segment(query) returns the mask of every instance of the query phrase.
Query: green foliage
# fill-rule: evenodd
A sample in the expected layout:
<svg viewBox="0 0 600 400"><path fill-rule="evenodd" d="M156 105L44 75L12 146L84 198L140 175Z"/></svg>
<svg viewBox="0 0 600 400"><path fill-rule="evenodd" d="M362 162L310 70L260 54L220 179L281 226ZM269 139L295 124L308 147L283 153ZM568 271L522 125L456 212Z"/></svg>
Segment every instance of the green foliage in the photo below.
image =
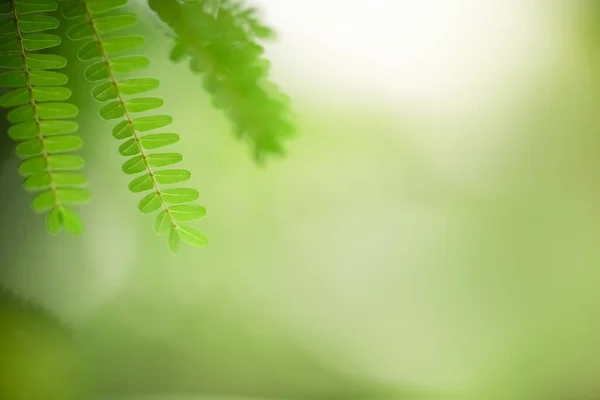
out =
<svg viewBox="0 0 600 400"><path fill-rule="evenodd" d="M123 141L119 149L120 154L128 158L121 167L124 173L130 175L141 175L133 179L129 185L129 190L134 193L150 192L139 201L138 208L144 215L160 211L155 218L168 228L170 249L175 252L179 249L179 239L194 246L205 246L209 243L207 235L186 225L189 221L177 220L177 213L172 213L171 206L192 203L198 199L199 193L193 188L163 188L163 186L181 184L190 179L191 171L170 167L184 160L180 153L164 152L163 148L178 141L179 135L172 133L155 133L144 135L144 133L168 127L173 121L171 117L163 114L139 116L135 114L156 110L163 106L163 100L156 97L126 97L145 94L157 88L160 82L154 78L122 78L122 74L141 71L150 65L150 60L144 56L124 56L118 54L129 48L123 45L116 49L106 48L104 42L111 39L107 34L120 31L134 25L137 18L131 14L106 14L112 11L118 11L127 4L127 0L76 0L66 2L61 15L76 22L68 30L67 35L73 41L84 41L79 51L80 58L93 62L85 70L86 80L97 83L92 92L95 99L104 104L100 109L100 116L106 120L122 120L114 126L112 133L114 138ZM123 36L119 39L136 46L143 43L139 36ZM200 219L206 213L197 214Z"/></svg>
<svg viewBox="0 0 600 400"><path fill-rule="evenodd" d="M58 4L53 0L38 0L34 2L23 0L10 0L0 5L0 34L4 35L0 47L0 67L8 71L0 73L0 86L11 89L0 97L0 107L12 109L8 114L8 120L12 125L8 131L9 137L18 142L16 149L17 156L23 160L18 171L25 177L24 186L26 190L37 193L33 199L32 206L35 211L47 213L47 227L50 232L57 234L63 227L74 235L82 231L82 221L70 206L89 202L90 192L86 189L87 179L80 171L85 164L81 157L72 153L82 147L84 141L76 134L79 124L68 119L76 117L80 110L74 105L67 102L72 92L64 86L68 80L67 75L53 70L66 67L67 60L60 55L34 52L57 47L61 42L60 36L45 32L59 27L59 19L44 13L55 11Z"/></svg>
<svg viewBox="0 0 600 400"><path fill-rule="evenodd" d="M54 70L66 67L67 59L52 52L58 45L77 45L77 58L86 65L84 72L85 79L93 84L92 97L101 104L98 111L103 120L116 121L111 135L121 143L117 150L125 159L121 170L132 178L128 187L133 194L143 194L137 207L142 214L156 213L153 226L157 233L167 235L170 249L176 253L181 242L200 247L208 245L208 236L189 224L205 217L206 209L195 203L199 197L199 191L183 186L192 176L191 172L176 165L183 161L183 155L166 149L180 140L179 134L167 131L174 119L159 111L165 103L161 98L148 93L160 87L159 79L138 74L150 65L149 57L131 53L145 44L144 37L134 34L122 34L123 30L136 24L137 16L123 11L129 0L5 0L0 3L0 68L5 69L0 75L0 86L10 90L0 96L0 107L8 108L9 137L18 142L16 153L23 160L18 170L25 178L24 188L37 194L32 201L33 210L47 213L47 229L56 234L63 228L72 233L80 233L83 228L82 220L71 207L91 200L86 177L80 171L84 166L84 159L73 153L83 146L83 140L77 135L78 123L72 120L79 115L78 106L68 102L72 93L66 86L69 76ZM237 135L251 142L256 160L262 163L268 154L284 154L283 139L294 134L287 99L268 78L269 64L263 57L263 48L255 41L273 36L274 32L259 22L253 10L229 1L206 1L150 0L150 6L177 34L176 44L170 58L174 62L189 56L192 71L204 74L204 87L212 96L215 107L223 109L236 128ZM59 27L60 22L54 13L69 21L65 42L61 36L46 32Z"/></svg>
<svg viewBox="0 0 600 400"><path fill-rule="evenodd" d="M48 399L64 399L85 398L85 379L81 362L76 354L69 329L49 312L38 305L0 287L0 355L0 398L15 400Z"/></svg>
<svg viewBox="0 0 600 400"><path fill-rule="evenodd" d="M193 72L203 74L203 86L212 96L214 106L223 110L234 125L236 137L250 141L255 159L259 162L264 162L269 154L284 154L283 140L295 134L295 129L290 119L290 113L287 98L274 83L268 80L270 63L263 57L264 49L256 40L274 37L274 32L259 22L254 8L245 8L238 2L224 0L220 2L201 0L180 1L176 0L149 0L150 7L171 27L176 36L175 45L171 53L171 60L177 62L188 58L190 68Z"/></svg>

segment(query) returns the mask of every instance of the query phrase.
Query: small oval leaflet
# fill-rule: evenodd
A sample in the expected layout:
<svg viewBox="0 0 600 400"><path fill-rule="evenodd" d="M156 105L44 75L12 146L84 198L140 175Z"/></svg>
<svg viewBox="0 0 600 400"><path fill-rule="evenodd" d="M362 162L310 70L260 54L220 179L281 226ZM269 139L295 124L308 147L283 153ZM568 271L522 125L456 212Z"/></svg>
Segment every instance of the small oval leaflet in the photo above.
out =
<svg viewBox="0 0 600 400"><path fill-rule="evenodd" d="M131 181L128 187L130 191L134 193L138 193L150 190L154 188L154 183L151 176L148 174L143 175Z"/></svg>
<svg viewBox="0 0 600 400"><path fill-rule="evenodd" d="M171 223L165 210L161 210L156 216L153 223L153 228L155 232L161 234L167 232L171 226Z"/></svg>
<svg viewBox="0 0 600 400"><path fill-rule="evenodd" d="M138 205L138 209L143 213L146 214L154 212L161 208L162 203L159 195L155 192L154 192L147 195L141 199Z"/></svg>
<svg viewBox="0 0 600 400"><path fill-rule="evenodd" d="M140 154L128 160L122 165L122 169L124 173L129 174L135 174L139 173L143 171L147 168L146 163L144 159Z"/></svg>
<svg viewBox="0 0 600 400"><path fill-rule="evenodd" d="M172 205L182 204L187 203L193 202L199 198L199 193L197 190L189 188L175 188L173 189L167 189L162 191L162 197L165 203Z"/></svg>
<svg viewBox="0 0 600 400"><path fill-rule="evenodd" d="M148 155L147 159L150 166L155 167L163 167L181 162L183 160L183 156L178 153L156 153Z"/></svg>
<svg viewBox="0 0 600 400"><path fill-rule="evenodd" d="M174 143L178 142L180 138L178 134L172 133L160 133L158 134L151 134L143 136L139 139L141 144L144 149L150 150L167 146Z"/></svg>
<svg viewBox="0 0 600 400"><path fill-rule="evenodd" d="M134 139L129 139L120 145L119 149L119 153L124 156L132 156L136 155L140 153L140 150L137 141Z"/></svg>
<svg viewBox="0 0 600 400"><path fill-rule="evenodd" d="M187 170L183 169L165 169L154 172L154 176L156 180L159 184L175 184L183 182L189 180L191 177L191 172Z"/></svg>

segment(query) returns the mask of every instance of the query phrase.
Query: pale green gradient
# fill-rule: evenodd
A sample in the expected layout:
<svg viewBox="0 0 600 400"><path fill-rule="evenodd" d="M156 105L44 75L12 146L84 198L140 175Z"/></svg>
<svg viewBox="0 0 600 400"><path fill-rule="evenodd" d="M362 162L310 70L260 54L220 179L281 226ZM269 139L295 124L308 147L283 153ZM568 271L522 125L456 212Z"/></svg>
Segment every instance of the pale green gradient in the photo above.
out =
<svg viewBox="0 0 600 400"><path fill-rule="evenodd" d="M567 4L530 2L520 18L534 18L542 32L525 48L544 56L496 61L498 72L507 64L515 66L512 74L485 73L484 85L472 88L473 96L430 107L353 86L353 98L342 85L338 97L302 76L303 65L296 63L278 74L296 102L300 131L284 160L273 160L265 170L254 167L244 145L234 141L224 118L211 108L198 80L194 80L184 65L173 66L166 58L169 43L158 40L152 48L153 74L161 78L161 94L183 140L178 144L209 215L200 225L213 239L208 249L183 248L175 257L151 229L151 219L136 212L137 197L126 191L128 180L120 171L121 159L109 125L92 116L82 121L94 202L84 210L87 231L81 238L48 238L38 217L29 215L25 196L15 198L10 213L1 217L14 233L5 239L14 248L6 258L13 267L3 281L45 304L77 329L82 350L98 378L101 393L209 393L283 399L541 399L595 392L600 373L598 266L600 259L599 162L599 65L589 49L599 42L582 29L587 13L575 14ZM318 60L306 59L306 68L319 70ZM189 400L185 397L160 396L166 400ZM155 399L130 395L127 400ZM441 76L451 82L454 72Z"/></svg>

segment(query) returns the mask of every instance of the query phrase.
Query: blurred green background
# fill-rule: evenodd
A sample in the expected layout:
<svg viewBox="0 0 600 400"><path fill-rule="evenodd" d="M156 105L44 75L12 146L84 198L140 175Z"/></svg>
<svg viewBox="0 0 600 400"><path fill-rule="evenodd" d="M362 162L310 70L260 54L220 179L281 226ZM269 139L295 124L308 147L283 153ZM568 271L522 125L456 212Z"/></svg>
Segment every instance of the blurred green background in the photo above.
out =
<svg viewBox="0 0 600 400"><path fill-rule="evenodd" d="M437 10L433 0L412 26L420 32L438 32L426 39L401 28L412 16L393 13L418 2L381 0L374 5L338 3L320 8L316 1L303 6L307 16L316 14L312 36L324 38L297 48L307 24L298 4L285 8L282 1L261 1L269 22L280 32L280 39L269 48L276 79L294 100L300 130L285 159L271 161L265 170L254 166L244 144L234 141L224 116L212 109L197 77L167 59L170 44L148 14L138 28L152 43L142 50L154 60L148 75L162 79L159 91L182 139L178 145L209 214L201 226L213 240L207 249L184 248L174 257L163 239L152 232L150 219L136 212L137 197L127 191L128 177L121 173L117 142L110 135L111 124L101 121L83 78L69 81L83 107L79 118L94 201L82 210L86 222L85 235L51 237L45 232L43 218L32 213L16 172L18 162L2 139L3 164L0 173L0 220L4 234L0 244L1 284L42 305L72 328L74 350L91 377L89 390L99 399L174 400L241 398L274 399L440 399L583 400L600 398L599 287L600 281L600 83L600 9L594 1L511 1L495 6L491 2L453 1ZM345 46L353 37L334 18L356 27L356 39L371 27L386 37L371 34L373 48ZM395 27L376 28L380 14L399 21ZM73 61L71 69L80 76L82 67ZM415 54L401 46L412 42Z"/></svg>

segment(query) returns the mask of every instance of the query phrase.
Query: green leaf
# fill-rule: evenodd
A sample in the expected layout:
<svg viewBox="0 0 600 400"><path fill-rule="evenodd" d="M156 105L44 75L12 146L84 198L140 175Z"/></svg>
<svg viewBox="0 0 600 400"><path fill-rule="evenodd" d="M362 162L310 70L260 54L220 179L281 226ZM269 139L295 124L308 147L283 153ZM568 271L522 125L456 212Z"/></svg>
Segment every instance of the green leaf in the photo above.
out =
<svg viewBox="0 0 600 400"><path fill-rule="evenodd" d="M54 190L50 189L42 192L35 196L32 202L33 209L37 212L44 212L49 210L59 204L84 204L89 202L91 198L91 194L89 190L78 188L62 188Z"/></svg>
<svg viewBox="0 0 600 400"><path fill-rule="evenodd" d="M184 225L178 225L177 229L180 237L182 241L190 245L198 247L203 247L207 246L209 242L209 238L206 234L195 228L190 226Z"/></svg>
<svg viewBox="0 0 600 400"><path fill-rule="evenodd" d="M29 71L29 76L31 84L37 86L60 86L65 84L68 82L68 78L65 74L53 71L47 71L39 69Z"/></svg>
<svg viewBox="0 0 600 400"><path fill-rule="evenodd" d="M116 15L104 17L99 18L95 19L95 24L97 32L102 34L107 33L113 32L127 28L134 25L137 21L137 17L132 14L122 14L120 15Z"/></svg>
<svg viewBox="0 0 600 400"><path fill-rule="evenodd" d="M146 68L150 65L150 61L148 57L142 56L125 56L123 57L115 58L111 60L110 64L111 70L115 73L127 73L142 70Z"/></svg>
<svg viewBox="0 0 600 400"><path fill-rule="evenodd" d="M29 92L27 88L18 88L20 89L15 89L3 94L0 98L0 107L7 108L29 103L30 99Z"/></svg>
<svg viewBox="0 0 600 400"><path fill-rule="evenodd" d="M129 174L136 174L146 170L147 167L146 162L142 156L138 155L128 160L122 165L122 169L124 173Z"/></svg>
<svg viewBox="0 0 600 400"><path fill-rule="evenodd" d="M32 139L19 143L16 148L16 154L21 158L31 157L43 154L44 150L48 153L60 153L78 150L83 146L83 140L78 136L68 135L66 136L59 136L46 138L43 142L38 139Z"/></svg>
<svg viewBox="0 0 600 400"><path fill-rule="evenodd" d="M122 57L111 60L109 64L110 68L108 70L106 63L103 61L93 64L86 69L85 73L85 77L92 82L110 78L110 73L121 73L130 72L143 69L150 65L149 58L142 56L129 56L127 57Z"/></svg>
<svg viewBox="0 0 600 400"><path fill-rule="evenodd" d="M156 89L159 85L159 81L153 78L131 78L118 81L116 89L111 81L102 83L93 89L93 95L96 100L102 102L118 98L119 92L124 95L130 95L144 93Z"/></svg>
<svg viewBox="0 0 600 400"><path fill-rule="evenodd" d="M47 136L51 136L75 133L78 129L78 125L75 121L53 120L39 121L39 134L38 131L38 124L34 121L30 121L24 122L11 126L8 131L8 136L17 141L35 138L39 135Z"/></svg>
<svg viewBox="0 0 600 400"><path fill-rule="evenodd" d="M15 0L15 7L16 11L20 14L26 14L44 12L48 12L55 11L58 7L57 3L53 0Z"/></svg>
<svg viewBox="0 0 600 400"><path fill-rule="evenodd" d="M103 58L103 54L102 50L98 45L97 41L92 39L80 48L76 56L82 61L89 61L98 58ZM103 45L105 46L106 41Z"/></svg>
<svg viewBox="0 0 600 400"><path fill-rule="evenodd" d="M179 233L175 227L171 227L170 229L169 236L169 247L171 251L171 252L176 253L178 252L180 243Z"/></svg>
<svg viewBox="0 0 600 400"><path fill-rule="evenodd" d="M1 42L0 40L0 54L19 52L20 52L21 48L20 49L20 44L16 37L11 39L7 38Z"/></svg>
<svg viewBox="0 0 600 400"><path fill-rule="evenodd" d="M92 37L96 34L103 34L118 31L132 26L136 23L137 17L131 14L124 14L120 15L116 15L98 18L94 19L95 31L87 21L73 26L67 30L67 36L72 40L79 40Z"/></svg>
<svg viewBox="0 0 600 400"><path fill-rule="evenodd" d="M74 212L71 208L63 206L60 210L61 210L61 214L62 224L68 232L74 235L80 234L83 230L83 222L78 214Z"/></svg>
<svg viewBox="0 0 600 400"><path fill-rule="evenodd" d="M170 60L176 63L182 61L188 54L187 45L182 41L177 41L175 45L171 51L169 55Z"/></svg>
<svg viewBox="0 0 600 400"><path fill-rule="evenodd" d="M16 146L15 153L19 158L24 159L39 155L43 153L43 147L41 139L30 139L20 143Z"/></svg>
<svg viewBox="0 0 600 400"><path fill-rule="evenodd" d="M97 14L105 13L116 9L121 8L127 5L128 0L88 0L88 6L92 14L96 15Z"/></svg>
<svg viewBox="0 0 600 400"><path fill-rule="evenodd" d="M48 189L53 181L52 175L45 171L41 172L37 172L27 177L24 182L24 186L27 191L38 191L44 189Z"/></svg>
<svg viewBox="0 0 600 400"><path fill-rule="evenodd" d="M18 144L15 150L16 154L19 158L24 159L42 154L44 148L40 139L29 139Z"/></svg>
<svg viewBox="0 0 600 400"><path fill-rule="evenodd" d="M92 92L93 96L96 100L100 102L104 102L118 98L119 93L118 89L113 84L110 80L109 82L105 82L93 88Z"/></svg>
<svg viewBox="0 0 600 400"><path fill-rule="evenodd" d="M56 190L56 191L61 203L66 204L85 204L91 200L91 193L88 189L74 188L60 188Z"/></svg>
<svg viewBox="0 0 600 400"><path fill-rule="evenodd" d="M0 19L0 35L7 35L7 37L10 33L12 35L16 31L16 27L14 22L12 18L8 18L3 20Z"/></svg>
<svg viewBox="0 0 600 400"><path fill-rule="evenodd" d="M79 2L71 3L65 6L62 11L62 15L67 19L77 18L86 15L88 11L93 15L99 15L119 8L127 4L127 0L86 0L87 7L87 11L83 3Z"/></svg>
<svg viewBox="0 0 600 400"><path fill-rule="evenodd" d="M39 33L32 34L22 35L22 44L24 49L28 51L35 51L54 47L58 46L62 42L59 36L53 34Z"/></svg>
<svg viewBox="0 0 600 400"><path fill-rule="evenodd" d="M36 191L49 188L53 184L57 187L79 187L87 185L88 181L86 175L78 172L53 172L50 174L47 172L39 172L29 176L25 179L24 186L27 191Z"/></svg>
<svg viewBox="0 0 600 400"><path fill-rule="evenodd" d="M36 105L36 110L39 118L44 119L65 119L72 118L76 117L79 113L79 109L74 105L69 103L59 102L53 102L49 103L40 103Z"/></svg>
<svg viewBox="0 0 600 400"><path fill-rule="evenodd" d="M137 35L131 35L129 36L122 36L107 38L103 40L103 46L104 52L110 55L111 54L119 53L125 51L129 51L144 45L145 41L144 37ZM79 59L83 61L89 61L96 58L102 58L103 56L102 49L99 48L97 43L95 40L91 40L80 49L77 54Z"/></svg>
<svg viewBox="0 0 600 400"><path fill-rule="evenodd" d="M59 21L54 17L46 15L40 14L32 14L28 15L23 15L19 16L19 29L24 33L31 33L54 29L59 26Z"/></svg>
<svg viewBox="0 0 600 400"><path fill-rule="evenodd" d="M139 113L159 108L165 103L162 99L154 97L144 97L140 98L136 98L128 100L124 103L129 113Z"/></svg>
<svg viewBox="0 0 600 400"><path fill-rule="evenodd" d="M25 122L15 125L11 126L8 131L8 134L10 138L16 141L23 140L34 138L38 136L38 127L35 122L31 121L32 122Z"/></svg>
<svg viewBox="0 0 600 400"><path fill-rule="evenodd" d="M166 189L161 192L163 200L168 204L173 205L188 203L192 202L198 199L199 193L197 190L188 188L176 188L172 189Z"/></svg>
<svg viewBox="0 0 600 400"><path fill-rule="evenodd" d="M24 63L23 62L23 57L19 54L0 54L0 68L11 69L19 69L23 68Z"/></svg>
<svg viewBox="0 0 600 400"><path fill-rule="evenodd" d="M49 210L59 205L59 204L55 190L47 190L42 192L34 197L32 201L32 206L35 212L44 212Z"/></svg>
<svg viewBox="0 0 600 400"><path fill-rule="evenodd" d="M78 155L66 154L60 154L58 155L50 155L46 157L40 156L28 159L22 162L19 167L19 173L24 176L28 176L37 173L45 171L49 168L55 171L62 171L69 170L73 171L82 169L84 167L85 163L82 157Z"/></svg>
<svg viewBox="0 0 600 400"><path fill-rule="evenodd" d="M39 123L41 133L45 136L50 136L70 134L76 133L79 127L78 123L73 121L59 120L46 120Z"/></svg>
<svg viewBox="0 0 600 400"><path fill-rule="evenodd" d="M123 36L113 37L105 39L103 43L105 51L110 54L124 51L128 51L141 46L145 44L145 39L143 36L135 35L131 35L127 36Z"/></svg>
<svg viewBox="0 0 600 400"><path fill-rule="evenodd" d="M68 100L72 94L71 90L65 87L55 86L50 86L46 87L33 87L33 93L35 100L39 102L54 101L61 101Z"/></svg>
<svg viewBox="0 0 600 400"><path fill-rule="evenodd" d="M143 148L149 150L167 146L171 144L175 143L179 141L179 135L174 133L161 133L157 134L151 134L140 137L140 142Z"/></svg>
<svg viewBox="0 0 600 400"><path fill-rule="evenodd" d="M161 210L156 216L153 223L153 228L155 232L161 234L167 232L171 226L171 222L165 210Z"/></svg>
<svg viewBox="0 0 600 400"><path fill-rule="evenodd" d="M296 129L291 120L291 112L287 96L269 79L270 65L264 57L264 49L258 39L273 37L274 32L263 24L238 2L222 2L217 19L205 7L205 1L149 0L149 7L173 30L176 42L170 56L175 62L190 57L189 67L192 71L203 73L203 85L212 97L211 102L215 107L226 110L227 117L234 123L237 136L250 143L257 163L271 155L284 154L283 141L295 135ZM227 32L220 34L214 32Z"/></svg>
<svg viewBox="0 0 600 400"><path fill-rule="evenodd" d="M154 172L155 180L160 184L174 184L183 182L189 180L191 176L191 172L187 170L181 169L165 169L167 170L162 170Z"/></svg>
<svg viewBox="0 0 600 400"><path fill-rule="evenodd" d="M161 208L162 204L160 197L155 191L142 198L138 204L138 208L142 213L146 214L154 212Z"/></svg>
<svg viewBox="0 0 600 400"><path fill-rule="evenodd" d="M72 135L67 135L63 136L58 136L45 138L44 143L47 153L59 153L75 151L81 149L83 145L83 141L80 136Z"/></svg>
<svg viewBox="0 0 600 400"><path fill-rule="evenodd" d="M113 101L106 104L100 109L100 114L103 119L108 120L120 118L125 115L125 111L123 107L119 101Z"/></svg>
<svg viewBox="0 0 600 400"><path fill-rule="evenodd" d="M170 207L170 213L174 220L180 223L190 222L196 220L200 219L205 217L207 213L205 207L198 205L184 204L182 205L175 205Z"/></svg>
<svg viewBox="0 0 600 400"><path fill-rule="evenodd" d="M66 19L71 19L80 17L86 15L86 10L83 1L77 1L75 2L65 2L66 4L61 7L61 15Z"/></svg>
<svg viewBox="0 0 600 400"><path fill-rule="evenodd" d="M11 71L0 73L0 87L21 87L26 85L27 81L25 76L24 71L18 70L20 71Z"/></svg>
<svg viewBox="0 0 600 400"><path fill-rule="evenodd" d="M31 104L18 107L9 112L7 118L12 123L22 122L34 119L36 116L41 119L61 119L74 117L79 114L79 109L74 105L67 103L54 102L52 103L40 103L36 104L35 111Z"/></svg>
<svg viewBox="0 0 600 400"><path fill-rule="evenodd" d="M91 198L91 194L88 190L82 189L57 189L55 190L47 190L40 193L33 198L32 203L33 209L37 212L44 212L50 210L60 204L86 204Z"/></svg>
<svg viewBox="0 0 600 400"><path fill-rule="evenodd" d="M53 234L57 234L63 228L62 219L61 207L59 206L53 208L48 214L46 218L46 225L49 232Z"/></svg>
<svg viewBox="0 0 600 400"><path fill-rule="evenodd" d="M106 63L102 61L91 65L85 70L84 75L86 79L92 82L108 79L110 76L110 71L107 67Z"/></svg>
<svg viewBox="0 0 600 400"><path fill-rule="evenodd" d="M27 54L26 59L27 65L29 69L59 69L64 67L67 65L67 61L65 57L59 55L51 54Z"/></svg>
<svg viewBox="0 0 600 400"><path fill-rule="evenodd" d="M183 160L183 156L178 153L156 153L148 155L147 160L150 166L155 167L162 167L175 164Z"/></svg>
<svg viewBox="0 0 600 400"><path fill-rule="evenodd" d="M61 56L52 54L47 54L27 53L25 60L29 69L54 69L63 68L67 62L65 58ZM22 69L24 66L23 58L21 54L4 54L0 56L0 68L17 69Z"/></svg>
<svg viewBox="0 0 600 400"><path fill-rule="evenodd" d="M140 150L137 141L134 139L130 139L120 145L119 149L119 153L124 156L132 156L136 155L140 153Z"/></svg>
<svg viewBox="0 0 600 400"><path fill-rule="evenodd" d="M140 132L144 132L161 128L170 125L173 121L172 117L165 115L157 115L155 116L151 116L141 117L133 120L133 126L135 130Z"/></svg>
<svg viewBox="0 0 600 400"><path fill-rule="evenodd" d="M145 174L131 181L128 187L130 191L134 193L138 193L150 190L154 188L154 182L149 174Z"/></svg>
<svg viewBox="0 0 600 400"><path fill-rule="evenodd" d="M150 91L155 89L159 87L159 81L154 78L132 78L119 81L118 86L122 94L129 95L138 94Z"/></svg>
<svg viewBox="0 0 600 400"><path fill-rule="evenodd" d="M27 121L35 118L34 108L32 104L21 106L12 110L7 114L7 118L9 122L14 123Z"/></svg>
<svg viewBox="0 0 600 400"><path fill-rule="evenodd" d="M113 128L112 135L115 139L123 140L132 137L134 134L133 128L131 126L128 121L121 121Z"/></svg>

